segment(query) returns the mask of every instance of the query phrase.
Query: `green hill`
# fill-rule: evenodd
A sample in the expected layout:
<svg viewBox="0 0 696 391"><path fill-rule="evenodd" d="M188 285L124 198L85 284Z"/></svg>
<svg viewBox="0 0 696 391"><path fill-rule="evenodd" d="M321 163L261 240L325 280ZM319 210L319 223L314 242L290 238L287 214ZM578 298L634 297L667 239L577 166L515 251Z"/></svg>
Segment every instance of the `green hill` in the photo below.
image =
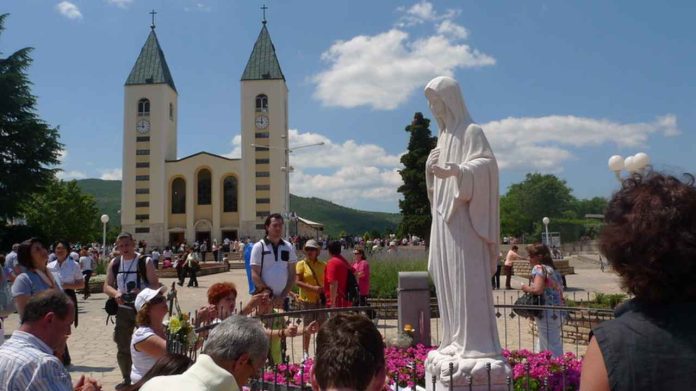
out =
<svg viewBox="0 0 696 391"><path fill-rule="evenodd" d="M326 234L336 236L342 231L352 234L361 235L365 232L375 230L381 233L387 230L395 231L401 219L400 214L394 213L372 212L358 210L341 206L319 198L308 198L291 195L290 201L291 209L304 218L324 224ZM94 196L100 212L108 214L114 223L119 223L118 213L120 209L121 197L121 181L115 180L85 179L76 181L83 191Z"/></svg>
<svg viewBox="0 0 696 391"><path fill-rule="evenodd" d="M312 197L307 198L291 195L290 200L290 209L296 212L300 216L324 224L326 234L333 236L337 236L341 231L351 234L361 235L366 232L375 230L382 233L388 230L396 231L396 229L401 220L401 215L396 213L371 212L358 210L338 205L326 200Z"/></svg>
<svg viewBox="0 0 696 391"><path fill-rule="evenodd" d="M94 196L96 200L97 207L102 214L107 214L110 218L110 224L115 224L120 225L120 220L119 213L121 206L121 180L82 179L77 181L79 187L85 192Z"/></svg>

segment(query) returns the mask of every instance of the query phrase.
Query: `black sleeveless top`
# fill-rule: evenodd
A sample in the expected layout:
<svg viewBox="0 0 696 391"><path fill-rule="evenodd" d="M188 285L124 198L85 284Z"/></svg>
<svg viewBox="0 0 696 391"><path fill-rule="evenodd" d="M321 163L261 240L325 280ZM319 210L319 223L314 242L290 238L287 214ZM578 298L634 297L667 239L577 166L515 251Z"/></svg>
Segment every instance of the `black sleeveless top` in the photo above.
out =
<svg viewBox="0 0 696 391"><path fill-rule="evenodd" d="M627 390L696 390L696 303L681 303L657 305L649 305L633 299L619 306L615 311L616 319L604 322L595 327L593 331L603 356L608 375L610 388L614 391Z"/></svg>

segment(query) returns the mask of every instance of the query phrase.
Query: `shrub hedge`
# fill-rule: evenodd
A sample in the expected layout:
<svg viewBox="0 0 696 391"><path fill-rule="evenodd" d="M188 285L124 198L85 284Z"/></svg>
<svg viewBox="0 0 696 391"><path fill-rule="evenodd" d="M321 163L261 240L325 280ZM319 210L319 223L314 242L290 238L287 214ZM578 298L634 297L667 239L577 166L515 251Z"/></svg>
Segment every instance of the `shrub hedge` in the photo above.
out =
<svg viewBox="0 0 696 391"><path fill-rule="evenodd" d="M427 260L405 260L393 259L388 261L376 261L370 263L370 297L374 298L389 299L397 299L398 277L399 271L427 271ZM435 296L435 289L432 280L429 281L431 296Z"/></svg>

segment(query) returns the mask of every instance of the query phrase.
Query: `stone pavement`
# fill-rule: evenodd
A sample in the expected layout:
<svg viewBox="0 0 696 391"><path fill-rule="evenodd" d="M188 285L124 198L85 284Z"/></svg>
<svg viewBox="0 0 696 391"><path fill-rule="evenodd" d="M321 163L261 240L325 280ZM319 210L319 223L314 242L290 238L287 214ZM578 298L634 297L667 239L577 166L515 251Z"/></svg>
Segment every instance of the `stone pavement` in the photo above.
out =
<svg viewBox="0 0 696 391"><path fill-rule="evenodd" d="M116 360L116 345L112 340L113 324L105 325L106 315L103 309L106 298L105 294L93 294L86 302L79 297L79 327L74 328L68 342L73 364L69 369L75 381L83 374L96 378L103 384L105 390L112 390L121 380ZM216 282L229 281L235 283L239 291L238 302L246 302L249 298L244 270L233 270L223 273L199 277L199 288L177 287L180 305L183 311L192 312L207 301L206 296L207 287ZM567 277L570 296L574 293L580 297L586 296L587 292L600 292L611 293L620 292L616 276L612 273L602 273L598 267L576 267L578 274ZM503 318L498 320L502 345L506 332L510 342L510 348L517 348L517 344L531 349L531 338L528 334L528 323L524 320L520 321L516 320L505 323ZM517 297L517 291L494 290L494 301L498 303L509 303ZM18 317L14 315L8 318L5 324L7 338L18 327ZM396 332L395 321L387 321L378 325L381 331L386 331L387 339ZM294 340L294 351L296 355L301 354L300 341L299 337ZM513 277L513 288L519 288L520 283L525 282L522 278ZM433 339L437 337L437 321L433 320ZM168 288L175 279L161 279ZM566 346L566 350L575 352L577 348L573 346ZM522 341L514 336L523 334ZM584 353L584 347L580 346L580 354ZM504 287L504 275L501 282Z"/></svg>

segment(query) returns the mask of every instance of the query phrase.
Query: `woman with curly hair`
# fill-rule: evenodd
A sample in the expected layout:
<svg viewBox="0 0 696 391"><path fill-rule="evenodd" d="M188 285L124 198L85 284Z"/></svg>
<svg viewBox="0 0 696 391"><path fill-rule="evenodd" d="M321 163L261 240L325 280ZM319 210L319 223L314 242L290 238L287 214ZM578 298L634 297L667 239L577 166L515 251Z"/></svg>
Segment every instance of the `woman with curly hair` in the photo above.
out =
<svg viewBox="0 0 696 391"><path fill-rule="evenodd" d="M622 287L635 297L615 309L616 318L596 326L584 359L581 380L581 390L643 390L654 389L677 390L693 389L696 379L696 289L692 279L696 272L696 189L693 176L687 174L684 181L672 176L651 172L644 176L635 175L623 181L622 187L609 202L605 215L605 226L600 237L600 249L620 278Z"/></svg>

